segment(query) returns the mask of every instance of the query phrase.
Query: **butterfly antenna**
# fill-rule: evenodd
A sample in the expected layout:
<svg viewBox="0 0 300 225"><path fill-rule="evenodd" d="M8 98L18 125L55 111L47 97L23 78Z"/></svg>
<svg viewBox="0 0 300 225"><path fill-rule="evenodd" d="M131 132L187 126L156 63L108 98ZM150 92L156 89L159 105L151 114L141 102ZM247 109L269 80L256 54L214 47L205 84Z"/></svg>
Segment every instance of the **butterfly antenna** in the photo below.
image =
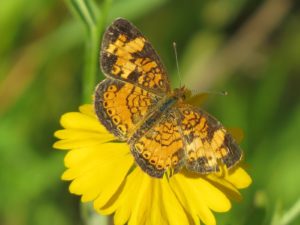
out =
<svg viewBox="0 0 300 225"><path fill-rule="evenodd" d="M226 91L214 92L216 91L209 91L205 92L200 92L206 94L218 95L223 96L227 96L228 94L228 92ZM194 90L191 91L194 93L200 93L198 91Z"/></svg>
<svg viewBox="0 0 300 225"><path fill-rule="evenodd" d="M180 73L178 60L177 49L176 42L173 42L174 54L175 54L176 64L179 81L179 85L181 85L178 87L181 87L182 84L181 75Z"/></svg>
<svg viewBox="0 0 300 225"><path fill-rule="evenodd" d="M228 92L226 91L222 91L218 92L209 92L209 93L222 96L227 96L228 94Z"/></svg>

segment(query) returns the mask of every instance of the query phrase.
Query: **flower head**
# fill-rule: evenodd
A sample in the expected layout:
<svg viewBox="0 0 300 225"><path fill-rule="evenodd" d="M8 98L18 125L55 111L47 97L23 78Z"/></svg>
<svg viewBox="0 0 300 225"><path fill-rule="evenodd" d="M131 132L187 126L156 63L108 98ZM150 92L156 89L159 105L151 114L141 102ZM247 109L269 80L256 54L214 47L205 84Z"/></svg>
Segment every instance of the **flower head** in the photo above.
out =
<svg viewBox="0 0 300 225"><path fill-rule="evenodd" d="M70 185L70 192L77 195L81 195L82 202L93 201L95 210L100 213L105 215L114 213L114 224L121 224L193 224L200 224L200 220L205 224L212 225L217 223L212 212L227 212L231 207L230 198L240 199L239 189L247 188L251 182L250 176L240 166L229 172L224 167L220 173L207 175L196 175L184 170L171 177L164 176L162 179L152 178L135 165L134 159L126 143L116 141L114 136L106 131L97 119L92 105L84 105L80 107L80 112L72 112L64 114L61 119L61 125L65 128L54 133L59 140L53 146L58 149L69 150L65 158L65 165L68 169L62 174L62 179L72 181Z"/></svg>

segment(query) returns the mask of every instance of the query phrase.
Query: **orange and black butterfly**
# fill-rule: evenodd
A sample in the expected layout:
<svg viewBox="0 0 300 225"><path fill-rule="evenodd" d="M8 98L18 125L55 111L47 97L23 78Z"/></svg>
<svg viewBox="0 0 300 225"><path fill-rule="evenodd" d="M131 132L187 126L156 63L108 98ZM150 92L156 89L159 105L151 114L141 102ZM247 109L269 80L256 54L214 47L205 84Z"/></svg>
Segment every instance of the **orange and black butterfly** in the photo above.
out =
<svg viewBox="0 0 300 225"><path fill-rule="evenodd" d="M95 93L95 108L97 116L103 125L120 140L127 142L129 146L137 164L147 173L151 176L160 178L169 168L175 173L184 167L191 171L204 174L220 171L220 165L224 165L229 169L239 162L242 156L242 152L232 137L217 120L201 109L186 103L187 90L183 87L172 91L168 79L166 71L159 57L147 39L143 36L139 30L128 21L120 18L114 21L107 29L104 35L101 48L100 61L102 70L106 77L97 87Z"/></svg>

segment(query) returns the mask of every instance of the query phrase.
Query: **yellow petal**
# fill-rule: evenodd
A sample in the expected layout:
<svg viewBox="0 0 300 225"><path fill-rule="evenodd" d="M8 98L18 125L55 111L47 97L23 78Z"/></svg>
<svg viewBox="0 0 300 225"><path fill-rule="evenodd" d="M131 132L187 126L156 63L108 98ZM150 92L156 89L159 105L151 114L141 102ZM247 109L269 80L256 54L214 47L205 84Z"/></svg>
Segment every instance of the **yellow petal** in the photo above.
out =
<svg viewBox="0 0 300 225"><path fill-rule="evenodd" d="M122 158L124 156L128 156L132 158L129 152L128 144L124 143L107 143L87 148L76 149L69 151L64 160L65 162L65 166L70 169L66 170L61 178L64 180L72 180L90 170L96 167L105 166L109 163L114 159Z"/></svg>
<svg viewBox="0 0 300 225"><path fill-rule="evenodd" d="M101 142L105 142L107 140L102 140L103 139L107 139L105 138L110 137L108 140L109 141L115 139L114 136L105 131L106 132L98 132L86 130L78 129L66 129L62 130L59 130L54 133L54 136L60 139L76 140L93 139L100 139L103 141Z"/></svg>
<svg viewBox="0 0 300 225"><path fill-rule="evenodd" d="M116 138L111 134L107 133L103 133L91 131L78 130L70 129L66 129L64 130L60 130L54 133L57 138L63 139L54 143L53 147L57 149L67 150L75 148L78 148L92 146L106 142L114 140Z"/></svg>
<svg viewBox="0 0 300 225"><path fill-rule="evenodd" d="M178 174L180 175L176 178L184 181L181 182L185 182L189 191L187 192L194 192L197 196L197 193L200 193L202 197L202 201L211 209L215 211L222 212L228 211L231 207L231 204L227 196L216 186L212 183L207 180L205 176L187 176L184 174Z"/></svg>
<svg viewBox="0 0 300 225"><path fill-rule="evenodd" d="M99 139L95 138L85 139L79 140L81 139L73 140L68 139L64 140L60 140L54 143L53 148L55 148L61 150L66 150L73 149L77 148L90 147L102 144L104 142L111 140L111 137L107 135L106 139Z"/></svg>
<svg viewBox="0 0 300 225"><path fill-rule="evenodd" d="M61 179L64 180L69 181L74 179L78 176L76 172L72 171L72 169L68 169L62 174Z"/></svg>
<svg viewBox="0 0 300 225"><path fill-rule="evenodd" d="M248 187L252 182L252 180L248 173L242 168L240 167L239 167L233 171L234 172L228 174L225 178L228 181L233 184L236 188L241 189Z"/></svg>
<svg viewBox="0 0 300 225"><path fill-rule="evenodd" d="M225 176L220 176L216 174L211 174L206 176L206 179L209 181L221 191L226 194L229 198L239 201L241 200L241 195L237 188L231 183L225 179Z"/></svg>
<svg viewBox="0 0 300 225"><path fill-rule="evenodd" d="M88 201L95 199L96 199L99 205L101 204L103 205L107 203L108 201L114 194L122 184L129 170L133 163L133 159L128 157L126 155L122 161L116 161L111 164L110 171L114 171L111 173L107 172L106 182L102 186L100 192L100 188L94 188L100 186L93 186L94 190L92 190L85 192L81 199L83 202ZM119 166L115 166L118 162ZM104 170L100 172L104 173ZM99 189L99 192L97 192L97 189Z"/></svg>
<svg viewBox="0 0 300 225"><path fill-rule="evenodd" d="M73 181L70 186L70 192L77 194L82 195L82 201L89 201L95 199L97 196L97 200L101 199L101 200L105 202L112 196L116 189L120 186L133 162L131 158L127 156L123 156L123 158L111 159L111 161L105 164L101 164L92 168L84 173Z"/></svg>
<svg viewBox="0 0 300 225"><path fill-rule="evenodd" d="M79 111L84 114L85 114L94 118L97 118L96 113L95 115L94 105L90 104L85 104L79 107Z"/></svg>
<svg viewBox="0 0 300 225"><path fill-rule="evenodd" d="M110 165L112 160L106 160L106 161L102 159L94 159L89 162L90 163L83 164L80 166L71 167L63 174L62 179L67 180L72 180L78 177L83 175L92 170L96 170L105 171L107 167L108 166Z"/></svg>
<svg viewBox="0 0 300 225"><path fill-rule="evenodd" d="M60 121L61 125L65 128L78 129L91 131L106 132L107 132L104 126L102 126L100 122L95 118L89 116L78 112L69 112L71 113L67 113L62 116Z"/></svg>
<svg viewBox="0 0 300 225"><path fill-rule="evenodd" d="M168 183L164 178L164 182L160 179L155 179L144 173L140 168L136 168L127 178L126 183L122 192L114 204L116 212L114 218L114 224L125 224L128 220L128 224L133 225L140 225L149 223L152 224L188 224L187 218L180 204L170 188ZM166 218L166 215L170 220L169 222Z"/></svg>
<svg viewBox="0 0 300 225"><path fill-rule="evenodd" d="M138 174L136 169L133 169L124 182L124 186L118 190L114 197L111 198L107 204L103 206L98 204L97 199L94 203L94 207L99 213L107 215L112 213L118 209L123 203L124 199L126 199L128 193L136 193L136 191L134 191L138 188L134 186L141 181L142 180L139 180ZM130 203L131 201L127 202Z"/></svg>
<svg viewBox="0 0 300 225"><path fill-rule="evenodd" d="M132 212L130 218L128 222L128 225L137 225L144 224L146 219L146 215L150 213L146 211L149 210L150 203L152 200L150 191L151 189L151 178L149 178L147 174L142 174L141 171L137 171L139 174L139 179L141 180L138 180L139 184L140 184L138 190L136 190L134 198L135 198L135 203L132 207ZM136 170L140 170L138 167Z"/></svg>
<svg viewBox="0 0 300 225"><path fill-rule="evenodd" d="M151 189L152 189L150 193L151 193L151 200L152 198L151 204L149 208L149 216L150 224L158 224L167 225L167 221L168 222L162 213L164 212L162 212L161 197L161 192L160 188L159 181L155 179L152 179Z"/></svg>
<svg viewBox="0 0 300 225"><path fill-rule="evenodd" d="M192 180L192 181L187 177L181 174L177 174L170 179L170 183L172 188L181 202L182 202L182 204L191 215L195 218L195 213L199 218L199 219L203 221L205 225L215 225L216 223L214 216L210 210L209 209L204 199L204 195L208 193L202 193L201 190L202 189L198 190L199 186L199 182ZM198 178L197 180L202 180L202 178ZM208 184L202 183L206 186Z"/></svg>
<svg viewBox="0 0 300 225"><path fill-rule="evenodd" d="M115 161L112 161L112 167L107 171L102 171L102 173L107 173L108 177L107 178L107 184L103 187L102 191L97 199L96 199L98 207L101 208L105 205L117 190L124 180L129 170L132 166L134 162L133 161L133 157L130 155L125 155L125 156Z"/></svg>
<svg viewBox="0 0 300 225"><path fill-rule="evenodd" d="M124 155L130 155L129 148L127 144L125 143L103 143L86 148L74 149L70 151L69 151L64 160L65 162L65 166L69 168L71 167L78 168L86 166L89 166L90 163L94 161L110 162L110 159L114 158L121 157Z"/></svg>
<svg viewBox="0 0 300 225"><path fill-rule="evenodd" d="M163 179L156 181L159 182L160 188L160 199L161 203L162 217L166 217L167 223L168 224L180 224L184 225L185 224L189 224L189 222L184 210L181 205L176 196L172 190L166 178L164 177Z"/></svg>
<svg viewBox="0 0 300 225"><path fill-rule="evenodd" d="M136 201L135 195L139 189L140 185L144 185L140 183L141 181L141 173L139 173L139 170L135 169L127 178L124 190L120 196L119 197L118 201L115 202L116 206L118 206L115 213L114 218L114 224L118 225L122 225L126 223L128 221L134 205L135 205Z"/></svg>

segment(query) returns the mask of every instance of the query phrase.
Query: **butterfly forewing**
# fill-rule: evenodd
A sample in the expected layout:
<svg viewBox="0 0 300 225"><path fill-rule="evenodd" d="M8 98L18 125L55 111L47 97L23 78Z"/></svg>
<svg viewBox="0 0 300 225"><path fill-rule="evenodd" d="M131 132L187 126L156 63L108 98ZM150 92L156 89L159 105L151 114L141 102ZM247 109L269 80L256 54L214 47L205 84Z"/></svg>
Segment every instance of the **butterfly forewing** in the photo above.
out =
<svg viewBox="0 0 300 225"><path fill-rule="evenodd" d="M108 28L104 34L101 50L100 61L102 69L106 76L128 82L162 96L166 93L170 91L170 88L166 72L157 54L151 45L136 27L132 25L129 21L120 18L114 21L112 25L108 27Z"/></svg>

